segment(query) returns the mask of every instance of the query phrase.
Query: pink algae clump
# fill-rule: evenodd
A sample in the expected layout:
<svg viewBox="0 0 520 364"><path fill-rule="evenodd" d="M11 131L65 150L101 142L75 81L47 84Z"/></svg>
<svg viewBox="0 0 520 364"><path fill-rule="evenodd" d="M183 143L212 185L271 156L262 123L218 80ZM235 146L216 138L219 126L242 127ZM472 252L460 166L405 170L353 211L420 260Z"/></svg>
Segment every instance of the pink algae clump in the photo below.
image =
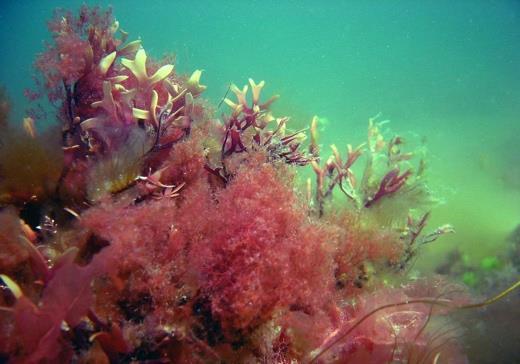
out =
<svg viewBox="0 0 520 364"><path fill-rule="evenodd" d="M220 321L224 329L242 329L253 327L270 318L277 307L292 306L312 311L323 306L330 297L314 295L316 291L328 285L330 290L333 285L332 261L325 251L325 238L309 226L304 209L297 209L298 202L289 182L283 183L277 175L278 171L271 164L263 163L252 168L247 164L241 167L227 188L216 195L218 206L215 223L218 229L197 255L204 283L202 287L203 293L210 301L212 314Z"/></svg>
<svg viewBox="0 0 520 364"><path fill-rule="evenodd" d="M443 279L437 277L430 280L419 280L404 286L400 289L382 288L374 292L359 295L355 306L348 308L350 318L343 325L342 329L326 340L324 345L330 345L328 350L319 360L326 362L334 362L340 357L342 362L378 363L387 362L406 362L413 363L434 362L438 359L451 363L468 363L457 340L463 330L455 323L449 322L443 317L451 308L436 306L434 300L424 300L423 297L436 297L440 300L453 302L462 305L469 301L462 287L447 282ZM329 342L336 342L333 347Z"/></svg>
<svg viewBox="0 0 520 364"><path fill-rule="evenodd" d="M334 146L326 160L317 140L317 117L307 130L290 130L289 117L275 117L269 109L278 96L263 100L264 83L251 80L241 89L232 84L233 99L224 99L231 111L218 118L201 96L206 87L200 84L201 70L196 70L189 76L176 74L171 59L152 60L138 41L129 42L110 12L83 7L77 15L61 11L49 25L55 39L39 57L36 66L44 80L39 90L56 106L56 119L61 122L61 152L50 165L54 182L44 189L2 189L0 219L0 275L1 281L0 358L13 362L160 362L193 363L434 362L440 358L465 362L453 332L458 328L442 321L452 310L466 303L466 295L458 289L447 293L434 278L407 283L406 270L417 255L420 246L452 231L449 224L427 232L427 223L432 203L420 154L406 151L402 137L387 138L376 118L370 119L367 143L354 148L348 144L344 155ZM13 169L0 177L0 187L10 180L28 180L24 174ZM34 119L24 123L28 141L36 137ZM308 168L314 177L302 182L297 169ZM0 172L10 164L0 157ZM353 167L362 158L366 168Z"/></svg>
<svg viewBox="0 0 520 364"><path fill-rule="evenodd" d="M331 256L326 254L324 237L308 223L304 208L297 209L297 198L289 183L279 183L283 169L264 162L253 169L244 164L227 188L213 195L206 175L204 180L186 187L179 199L153 201L134 207L106 205L91 209L83 215L81 224L103 239L111 242L112 255L117 264L117 274L133 284L126 290L135 291L143 290L152 297L154 302L174 302L184 296L194 299L194 316L209 315L220 327L219 340L235 339L239 332L249 333L263 322L270 319L276 311L289 306L310 312L323 309L332 297L314 294L327 283L332 293L334 279ZM167 314L159 308L157 315ZM172 282L178 282L177 289Z"/></svg>

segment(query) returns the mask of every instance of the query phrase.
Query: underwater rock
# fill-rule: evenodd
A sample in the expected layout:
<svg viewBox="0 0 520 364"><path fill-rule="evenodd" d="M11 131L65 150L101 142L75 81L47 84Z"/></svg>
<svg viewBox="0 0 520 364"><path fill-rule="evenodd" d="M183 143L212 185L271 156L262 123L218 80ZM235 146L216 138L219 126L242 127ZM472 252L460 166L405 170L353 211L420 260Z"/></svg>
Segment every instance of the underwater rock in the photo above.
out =
<svg viewBox="0 0 520 364"><path fill-rule="evenodd" d="M520 270L520 224L519 224L508 237L508 241L509 241L511 245L509 249L510 249L510 252L511 260L514 266L519 270Z"/></svg>

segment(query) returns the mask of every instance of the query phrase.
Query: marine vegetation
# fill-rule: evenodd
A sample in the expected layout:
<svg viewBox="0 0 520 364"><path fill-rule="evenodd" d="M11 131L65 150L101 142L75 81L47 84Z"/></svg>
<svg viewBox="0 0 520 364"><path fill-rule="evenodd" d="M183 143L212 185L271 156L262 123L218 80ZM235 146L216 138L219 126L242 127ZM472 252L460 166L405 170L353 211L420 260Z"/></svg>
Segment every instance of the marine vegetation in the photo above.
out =
<svg viewBox="0 0 520 364"><path fill-rule="evenodd" d="M230 110L219 118L203 97L202 70L196 70L190 75L177 74L172 58L155 60L148 56L140 40L130 41L109 10L84 7L76 14L59 9L48 25L53 38L34 63L39 74L37 90L26 92L34 104L21 128L3 126L0 165L0 361L12 363L130 363L466 363L459 337L464 329L448 317L453 311L492 303L519 285L480 305L463 287L440 276L410 279L406 275L421 246L454 231L450 224L430 229L427 224L435 199L428 186L423 152L408 149L405 138L387 135L379 117L369 119L367 141L364 145L326 148L319 145L317 116L306 129L292 129L289 117L273 116L270 106L278 97L264 98L265 82L249 81L244 87L230 86L232 97L223 100ZM56 116L43 113L45 101L55 106ZM44 120L59 120L59 127L43 128ZM312 177L302 182L306 170Z"/></svg>

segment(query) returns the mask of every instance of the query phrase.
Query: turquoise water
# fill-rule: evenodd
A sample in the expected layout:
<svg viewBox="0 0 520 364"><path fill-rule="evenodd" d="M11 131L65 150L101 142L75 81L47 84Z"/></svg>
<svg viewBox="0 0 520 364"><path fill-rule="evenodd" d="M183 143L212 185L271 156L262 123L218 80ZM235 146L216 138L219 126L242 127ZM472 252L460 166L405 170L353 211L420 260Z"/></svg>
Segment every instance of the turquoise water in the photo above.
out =
<svg viewBox="0 0 520 364"><path fill-rule="evenodd" d="M457 247L462 247L470 259L478 260L503 249L505 238L520 222L520 66L520 4L516 1L364 1L248 1L205 1L191 2L169 1L112 1L114 14L131 39L141 38L148 53L156 57L175 52L177 71L188 73L197 68L204 68L203 81L208 87L206 97L217 105L231 83L244 84L248 77L267 82L267 93L281 94L274 111L279 115L292 115L294 126L305 126L315 114L327 122L320 139L324 146L334 143L341 147L347 143L358 144L364 140L368 118L380 112L394 132L415 133L418 138L425 138L429 151L430 176L434 188L446 202L434 210L432 225L451 222L458 232L423 250L424 258L417 263L429 267L429 257ZM0 39L3 46L0 83L6 87L14 104L13 118L19 120L24 116L23 89L32 85L32 62L48 35L45 24L55 7L79 8L83 1L6 1L0 14ZM105 3L86 1L91 5Z"/></svg>

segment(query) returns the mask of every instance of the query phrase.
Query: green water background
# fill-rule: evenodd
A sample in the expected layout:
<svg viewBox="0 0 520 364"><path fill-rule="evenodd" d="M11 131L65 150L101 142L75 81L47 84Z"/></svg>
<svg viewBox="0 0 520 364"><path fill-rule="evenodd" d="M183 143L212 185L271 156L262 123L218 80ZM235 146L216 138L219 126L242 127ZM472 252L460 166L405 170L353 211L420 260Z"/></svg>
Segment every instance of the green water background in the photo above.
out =
<svg viewBox="0 0 520 364"><path fill-rule="evenodd" d="M281 94L274 111L279 115L292 115L294 127L306 125L315 114L327 121L320 137L325 149L332 142L340 147L365 141L367 119L381 111L383 119L391 119L390 128L396 132L414 133L428 142L431 184L447 201L433 211L432 227L449 222L458 232L424 248L418 265L429 269L450 249L460 246L473 262L486 256L498 254L506 248L505 238L520 222L520 4L516 1L259 1L204 1L112 1L115 16L131 39L141 38L147 52L156 57L172 52L176 54L178 71L187 73L197 68L204 68L203 83L209 86L205 96L217 104L225 93L230 82L245 84L248 78L267 81L266 94ZM49 39L45 24L55 7L78 8L83 1L4 1L0 13L0 39L2 46L0 81L7 89L15 105L12 119L21 120L25 104L22 94L23 89L31 86L32 66L35 55L43 49L43 41ZM87 0L86 4L106 6L105 2Z"/></svg>

